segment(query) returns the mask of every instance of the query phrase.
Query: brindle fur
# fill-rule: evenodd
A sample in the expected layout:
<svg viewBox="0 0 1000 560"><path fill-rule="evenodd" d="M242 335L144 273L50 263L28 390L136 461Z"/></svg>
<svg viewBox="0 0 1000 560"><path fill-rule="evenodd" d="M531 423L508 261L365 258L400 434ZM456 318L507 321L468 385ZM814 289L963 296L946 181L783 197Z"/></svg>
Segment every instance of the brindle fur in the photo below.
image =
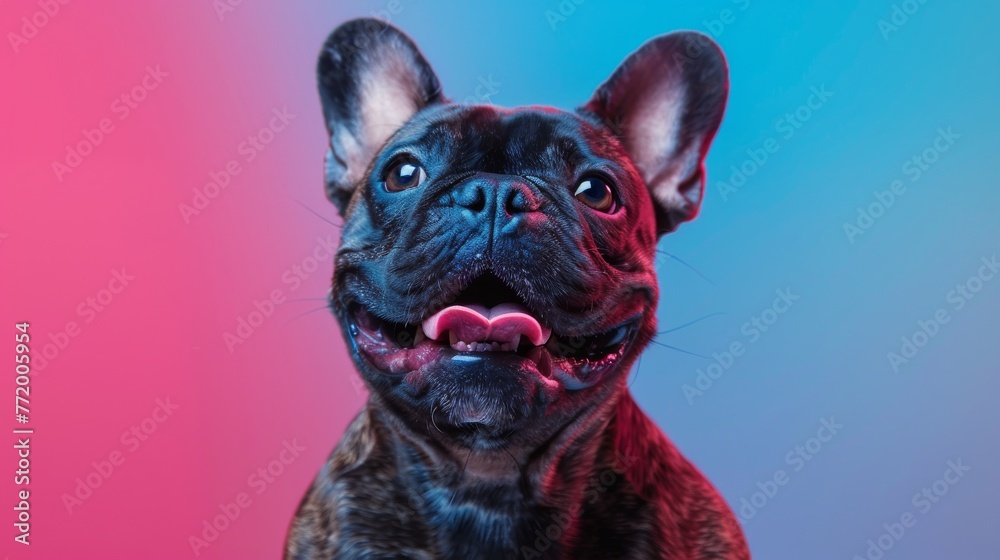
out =
<svg viewBox="0 0 1000 560"><path fill-rule="evenodd" d="M326 162L326 192L345 219L335 266L332 303L349 348L372 395L322 469L299 507L288 536L285 557L290 560L434 559L481 560L521 558L576 559L748 560L749 554L736 518L713 487L640 410L627 390L627 372L656 332L657 285L655 263L657 237L696 215L704 188L703 158L723 116L728 85L724 56L710 40L695 33L675 33L652 40L631 55L576 113L538 107L512 110L448 103L431 68L410 40L396 28L375 20L356 20L342 25L328 39L319 61L320 92L331 145ZM434 362L406 375L389 374L366 362L350 334L349 305L360 303L383 320L411 324L448 301L472 276L487 272L502 278L546 325L561 336L589 336L634 319L637 329L614 368L593 385L571 389L521 374L499 358ZM616 183L623 210L605 216L582 205L571 193L573 183L597 166ZM387 192L378 182L400 149L419 154L428 170L428 184L405 192ZM461 201L489 193L476 211ZM502 204L516 204L517 218Z"/></svg>
<svg viewBox="0 0 1000 560"><path fill-rule="evenodd" d="M557 453L542 453L537 462L521 468L525 478L489 487L465 479L461 464L442 460L409 433L395 430L375 405L368 405L352 423L303 500L288 539L286 558L293 560L326 558L497 560L513 558L667 560L749 560L739 525L715 489L624 393L610 418L591 434L583 434L586 444Z"/></svg>

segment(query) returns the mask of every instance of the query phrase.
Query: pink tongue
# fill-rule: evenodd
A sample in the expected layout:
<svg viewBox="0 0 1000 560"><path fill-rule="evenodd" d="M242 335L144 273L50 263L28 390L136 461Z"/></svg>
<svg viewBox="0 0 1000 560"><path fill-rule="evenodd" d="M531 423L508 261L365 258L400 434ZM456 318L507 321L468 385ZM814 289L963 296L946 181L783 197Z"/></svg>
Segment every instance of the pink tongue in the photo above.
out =
<svg viewBox="0 0 1000 560"><path fill-rule="evenodd" d="M441 310L425 320L422 325L424 333L430 339L438 340L445 332L450 331L456 335L459 340L467 342L493 342L508 343L522 336L527 338L533 345L540 346L548 340L552 330L543 327L523 306L512 303L504 303L491 308L478 305L454 305Z"/></svg>

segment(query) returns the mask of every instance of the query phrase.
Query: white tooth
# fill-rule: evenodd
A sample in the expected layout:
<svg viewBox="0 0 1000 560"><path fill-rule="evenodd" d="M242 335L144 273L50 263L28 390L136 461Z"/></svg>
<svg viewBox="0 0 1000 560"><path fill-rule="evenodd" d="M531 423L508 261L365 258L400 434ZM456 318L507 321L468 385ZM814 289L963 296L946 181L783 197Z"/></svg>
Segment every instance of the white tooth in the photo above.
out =
<svg viewBox="0 0 1000 560"><path fill-rule="evenodd" d="M500 346L500 350L504 352L506 352L510 351L510 345L509 343L505 343Z"/></svg>
<svg viewBox="0 0 1000 560"><path fill-rule="evenodd" d="M487 351L489 346L488 343L479 342L481 343L477 343L477 351L482 352L483 352Z"/></svg>
<svg viewBox="0 0 1000 560"><path fill-rule="evenodd" d="M509 343L510 349L512 351L516 351L519 345L521 336L522 335L518 334L514 336Z"/></svg>
<svg viewBox="0 0 1000 560"><path fill-rule="evenodd" d="M455 332L453 331L449 331L449 339L450 345L455 346L456 342L460 341L459 340Z"/></svg>
<svg viewBox="0 0 1000 560"><path fill-rule="evenodd" d="M423 341L427 339L422 327L417 329L414 337L414 341L413 345L415 346Z"/></svg>
<svg viewBox="0 0 1000 560"><path fill-rule="evenodd" d="M500 350L500 343L493 341L490 345L490 350L492 351L496 351Z"/></svg>
<svg viewBox="0 0 1000 560"><path fill-rule="evenodd" d="M467 346L465 342L459 341L454 341L456 342L452 342L451 346L456 350L461 351L467 351Z"/></svg>

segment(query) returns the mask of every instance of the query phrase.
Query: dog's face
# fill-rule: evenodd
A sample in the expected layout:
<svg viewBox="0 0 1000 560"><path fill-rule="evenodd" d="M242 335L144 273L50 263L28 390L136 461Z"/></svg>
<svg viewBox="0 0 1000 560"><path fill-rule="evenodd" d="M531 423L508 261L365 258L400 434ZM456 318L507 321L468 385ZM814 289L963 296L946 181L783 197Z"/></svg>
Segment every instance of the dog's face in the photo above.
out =
<svg viewBox="0 0 1000 560"><path fill-rule="evenodd" d="M411 41L397 29L375 20L355 20L340 27L328 38L319 60L320 92L331 142L326 162L326 191L345 219L333 279L333 303L359 370L379 402L412 429L444 444L480 448L541 445L583 414L598 410L623 388L629 366L654 334L658 293L654 265L657 238L697 214L704 187L703 159L722 117L728 86L724 57L712 41L696 33L676 33L651 40L630 56L576 113L536 107L513 109L448 103L432 70Z"/></svg>

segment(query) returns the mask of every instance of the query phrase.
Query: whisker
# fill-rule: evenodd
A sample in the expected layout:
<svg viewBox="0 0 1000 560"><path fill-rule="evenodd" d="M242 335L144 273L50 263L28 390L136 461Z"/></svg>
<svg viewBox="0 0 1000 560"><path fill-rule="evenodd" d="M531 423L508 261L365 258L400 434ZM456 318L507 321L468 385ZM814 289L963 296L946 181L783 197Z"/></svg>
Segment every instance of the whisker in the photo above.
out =
<svg viewBox="0 0 1000 560"><path fill-rule="evenodd" d="M679 352L703 358L708 359L711 357L689 351L676 347L654 340L651 340L650 342L657 345Z"/></svg>
<svg viewBox="0 0 1000 560"><path fill-rule="evenodd" d="M632 385L635 381L637 379L640 368L641 368L642 354L640 354L639 358L638 358L635 371L631 381L630 381L628 386L631 387Z"/></svg>
<svg viewBox="0 0 1000 560"><path fill-rule="evenodd" d="M436 409L436 405L431 408L433 409L432 410L430 416L430 421L434 428L441 433L443 433L443 432L438 426L434 417L434 413Z"/></svg>
<svg viewBox="0 0 1000 560"><path fill-rule="evenodd" d="M671 258L675 260L684 266L688 268L694 272L699 276L710 283L710 284L715 285L713 281L694 267L685 261L673 254L666 251L658 250L657 251L658 254L662 254Z"/></svg>
<svg viewBox="0 0 1000 560"><path fill-rule="evenodd" d="M530 490L528 484L527 478L523 469L514 456L504 447L500 447L513 461L519 472L519 481L523 495L522 498L522 503L526 503Z"/></svg>
<svg viewBox="0 0 1000 560"><path fill-rule="evenodd" d="M458 481L461 481L462 477L463 476L469 462L473 449L470 447L469 453L465 462L462 469L459 474ZM450 501L449 499L448 507L451 506L460 488L456 488L455 492L453 492Z"/></svg>
<svg viewBox="0 0 1000 560"><path fill-rule="evenodd" d="M305 204L298 200L294 201L300 205L308 211L316 216L325 222L339 229L343 226L334 222L320 214Z"/></svg>
<svg viewBox="0 0 1000 560"><path fill-rule="evenodd" d="M657 335L661 335L677 331L702 321L709 318L726 314L722 312L715 312L683 324L664 331L658 332Z"/></svg>
<svg viewBox="0 0 1000 560"><path fill-rule="evenodd" d="M306 315L317 312L317 311L333 309L329 304L321 307L309 310L294 316L287 320L284 324L286 325L292 321L300 318Z"/></svg>
<svg viewBox="0 0 1000 560"><path fill-rule="evenodd" d="M304 298L287 299L286 302L296 302L317 301L323 301L328 302L331 300L327 297L308 297Z"/></svg>

